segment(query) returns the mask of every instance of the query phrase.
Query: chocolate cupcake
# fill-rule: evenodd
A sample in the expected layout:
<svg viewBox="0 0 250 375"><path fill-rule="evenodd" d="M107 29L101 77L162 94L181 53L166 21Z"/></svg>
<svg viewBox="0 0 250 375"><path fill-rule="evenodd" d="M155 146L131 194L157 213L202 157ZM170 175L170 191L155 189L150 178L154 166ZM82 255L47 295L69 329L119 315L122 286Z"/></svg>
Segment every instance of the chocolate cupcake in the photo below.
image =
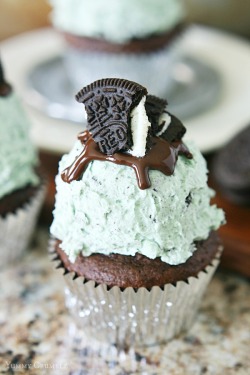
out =
<svg viewBox="0 0 250 375"><path fill-rule="evenodd" d="M76 96L77 101L84 104L88 121L87 130L78 136L78 140L70 153L62 157L56 179L57 193L51 235L50 251L58 265L58 269L63 270L67 288L67 304L77 323L85 332L101 341L125 347L164 342L190 327L205 289L218 263L222 247L215 231L224 221L224 214L219 208L209 205L213 192L208 188L206 163L196 146L191 143L184 144L182 140L186 130L181 121L167 111L166 101L147 94L147 90L137 83L120 79L103 79L84 87Z"/></svg>
<svg viewBox="0 0 250 375"><path fill-rule="evenodd" d="M164 96L168 87L172 81L171 76L171 70L180 53L178 40L185 27L185 14L182 0L110 0L106 3L101 0L81 1L50 0L52 7L52 24L62 35L66 43L64 58L65 67L71 82L76 90L80 89L79 82L85 85L103 77L121 77L138 82L146 86L152 94Z"/></svg>
<svg viewBox="0 0 250 375"><path fill-rule="evenodd" d="M29 124L19 100L12 88L5 80L2 67L0 62L0 268L5 266L9 262L18 258L26 248L32 234L43 199L45 190L45 185L38 167L38 160L35 148L32 144L28 134Z"/></svg>

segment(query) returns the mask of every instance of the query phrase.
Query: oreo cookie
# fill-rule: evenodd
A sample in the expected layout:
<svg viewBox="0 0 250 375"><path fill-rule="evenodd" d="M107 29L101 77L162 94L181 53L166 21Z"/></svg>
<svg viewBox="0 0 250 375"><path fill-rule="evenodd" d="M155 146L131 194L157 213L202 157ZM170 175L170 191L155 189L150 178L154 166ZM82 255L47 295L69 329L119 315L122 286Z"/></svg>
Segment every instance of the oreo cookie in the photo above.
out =
<svg viewBox="0 0 250 375"><path fill-rule="evenodd" d="M82 89L76 96L77 101L84 104L88 121L87 128L91 133L93 138L103 153L110 155L122 150L128 150L132 145L132 138L130 126L130 114L132 109L138 105L143 96L147 94L146 88L134 82L122 79L110 78L112 79L104 79L96 81Z"/></svg>
<svg viewBox="0 0 250 375"><path fill-rule="evenodd" d="M148 118L151 125L148 129L146 140L146 153L150 150L153 144L153 137L159 137L171 143L180 141L185 133L186 129L181 122L174 116L166 112L167 101L151 95L147 95L147 89L137 83L123 79L110 78L96 81L82 89L76 96L77 101L84 104L87 114L87 128L95 142L98 144L100 151L107 155L112 155L117 152L123 152L133 148L133 140L131 128L131 111L137 106L144 96L146 96L145 109ZM170 121L170 124L165 124L166 119ZM161 116L166 113L168 117Z"/></svg>
<svg viewBox="0 0 250 375"><path fill-rule="evenodd" d="M234 203L250 206L250 125L239 133L225 146L215 155L210 170L211 170L211 174L218 188L224 196Z"/></svg>
<svg viewBox="0 0 250 375"><path fill-rule="evenodd" d="M151 124L151 134L155 136L158 133L159 129L159 119L162 113L164 112L167 105L168 104L166 100L157 97L152 95L147 95L145 105L146 112L149 120Z"/></svg>
<svg viewBox="0 0 250 375"><path fill-rule="evenodd" d="M184 135L186 131L186 129L180 120L171 114L166 111L167 101L151 95L147 95L145 106L148 118L151 124L151 136L157 136L160 132L160 137L166 140L171 143L173 142L180 141ZM170 116L171 120L170 124L167 127L165 131L162 131L164 127L165 123L160 121L160 117L163 113L167 113Z"/></svg>
<svg viewBox="0 0 250 375"><path fill-rule="evenodd" d="M62 172L62 178L66 183L79 179L89 163L94 160L103 160L131 167L135 170L138 186L142 189L150 187L150 181L148 173L149 169L156 169L167 175L172 175L179 155L183 155L189 159L193 157L181 139L186 130L180 121L172 115L163 116L167 102L154 96L147 96L147 90L142 86L134 82L121 79L101 79L83 88L76 96L77 101L84 104L87 114L87 131L80 134L78 138L83 146L83 150L73 163Z"/></svg>
<svg viewBox="0 0 250 375"><path fill-rule="evenodd" d="M173 115L167 112L170 116L171 118L171 122L165 131L161 133L160 137L166 140L170 143L177 142L181 140L186 132L186 129L180 120Z"/></svg>
<svg viewBox="0 0 250 375"><path fill-rule="evenodd" d="M12 90L11 86L6 82L4 77L4 73L1 61L0 62L0 97L4 97L8 95Z"/></svg>

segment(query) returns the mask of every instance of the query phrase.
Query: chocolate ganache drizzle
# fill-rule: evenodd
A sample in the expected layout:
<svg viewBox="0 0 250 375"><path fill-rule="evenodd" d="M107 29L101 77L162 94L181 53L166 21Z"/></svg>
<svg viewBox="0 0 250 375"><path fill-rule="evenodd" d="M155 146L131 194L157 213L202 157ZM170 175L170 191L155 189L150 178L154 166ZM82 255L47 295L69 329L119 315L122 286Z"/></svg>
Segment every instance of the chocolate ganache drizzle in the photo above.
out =
<svg viewBox="0 0 250 375"><path fill-rule="evenodd" d="M151 127L148 128L148 132L146 146L146 154L142 157L136 157L130 154L129 150L133 144L130 122L130 116L131 110L137 106L140 101L147 93L146 89L138 84L130 81L118 79L106 79L97 81L81 90L76 97L78 101L84 103L88 118L87 130L79 134L78 138L81 142L83 146L83 150L73 163L62 172L62 180L68 183L74 180L78 180L84 172L90 162L94 160L105 161L128 166L134 169L140 189L145 189L151 187L148 170L153 169L159 170L166 175L172 175L179 155L183 155L190 159L192 155L182 141L182 138L186 130L180 121L175 117L169 114L171 118L170 124L164 129L164 122L159 124L160 115L164 112L167 102L156 97L148 95L146 98L145 107L147 115L151 123ZM160 136L155 135L160 131Z"/></svg>

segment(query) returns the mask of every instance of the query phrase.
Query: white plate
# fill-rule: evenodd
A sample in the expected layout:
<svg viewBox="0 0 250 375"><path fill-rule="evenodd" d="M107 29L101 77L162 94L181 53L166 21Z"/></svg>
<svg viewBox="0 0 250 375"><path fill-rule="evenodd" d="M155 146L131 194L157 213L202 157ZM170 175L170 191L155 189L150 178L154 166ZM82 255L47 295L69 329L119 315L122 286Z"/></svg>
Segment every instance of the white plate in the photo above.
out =
<svg viewBox="0 0 250 375"><path fill-rule="evenodd" d="M199 146L202 152L210 152L220 147L225 143L236 133L250 123L250 44L232 35L212 29L193 25L188 31L182 41L182 48L184 53L216 70L222 79L222 91L217 103L202 113L186 120L185 125L188 129L186 138L191 139ZM27 90L27 77L30 71L43 60L50 59L61 54L64 48L63 42L58 34L51 29L43 29L23 34L0 43L1 56L8 80L12 83L21 97L25 97ZM54 152L64 153L71 149L77 134L81 130L81 126L75 123L51 118L24 103L31 118L33 125L32 135L38 147ZM42 100L38 96L37 100Z"/></svg>
<svg viewBox="0 0 250 375"><path fill-rule="evenodd" d="M167 99L168 103L168 110L183 121L198 114L202 113L216 103L221 94L222 84L220 76L216 70L205 64L186 56L181 53L177 61L173 62L171 71L167 72L169 80L169 85L166 85L163 98ZM78 86L78 89L74 88L65 70L64 60L63 55L42 61L33 67L27 77L27 89L24 94L27 103L51 117L59 119L77 122L86 128L87 122L83 122L83 114L84 106L79 104L75 99L75 94L83 86ZM104 66L102 78L110 75L104 73L106 68ZM87 63L88 66L92 66L91 56ZM86 76L85 81L92 82ZM136 74L136 70L132 73ZM141 76L139 72L138 78Z"/></svg>

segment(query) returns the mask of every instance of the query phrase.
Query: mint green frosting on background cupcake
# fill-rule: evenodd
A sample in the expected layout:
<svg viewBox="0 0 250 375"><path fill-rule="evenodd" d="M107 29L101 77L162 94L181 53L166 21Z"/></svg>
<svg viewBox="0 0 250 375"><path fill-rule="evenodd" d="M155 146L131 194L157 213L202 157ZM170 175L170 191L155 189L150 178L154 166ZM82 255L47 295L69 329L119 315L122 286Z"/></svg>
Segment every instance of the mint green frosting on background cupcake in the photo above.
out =
<svg viewBox="0 0 250 375"><path fill-rule="evenodd" d="M184 14L182 0L83 0L49 0L53 7L52 18L52 22L55 27L61 30L77 35L98 38L103 38L111 42L123 43L134 38L145 38L153 34L158 34L170 30L183 20Z"/></svg>
<svg viewBox="0 0 250 375"><path fill-rule="evenodd" d="M213 191L207 186L207 171L206 162L197 148L191 143L187 144L194 157L190 160L179 155L173 176L167 176L156 170L150 170L149 175L151 182L151 187L144 190L139 189L133 168L114 164L110 162L95 161L90 163L79 181L74 181L69 184L61 179L60 173L73 162L82 150L82 144L78 141L71 152L63 157L59 166L59 173L56 179L57 191L53 222L51 228L51 234L62 241L61 247L67 254L73 263L80 252L85 256L95 253L109 254L116 253L133 256L137 252L141 253L150 258L161 257L162 261L175 265L185 262L195 250L194 241L207 238L211 230L216 230L224 221L224 213L214 205L210 205L210 199L213 195Z"/></svg>
<svg viewBox="0 0 250 375"><path fill-rule="evenodd" d="M30 127L29 122L18 98L14 92L5 97L0 97L0 199L10 193L29 184L35 185L38 184L39 180L34 170L38 160L35 149L31 142L29 135L29 131Z"/></svg>

